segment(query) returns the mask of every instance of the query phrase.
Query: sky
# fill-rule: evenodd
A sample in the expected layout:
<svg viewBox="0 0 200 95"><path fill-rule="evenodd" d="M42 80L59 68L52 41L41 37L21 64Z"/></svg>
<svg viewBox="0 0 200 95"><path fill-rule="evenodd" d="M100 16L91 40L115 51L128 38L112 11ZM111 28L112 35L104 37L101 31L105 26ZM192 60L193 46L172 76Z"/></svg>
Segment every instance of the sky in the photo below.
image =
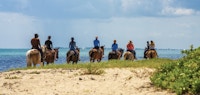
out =
<svg viewBox="0 0 200 95"><path fill-rule="evenodd" d="M146 42L152 40L155 42L156 48L189 49L192 44L195 47L199 47L200 43L200 0L0 0L0 48L31 48L30 40L33 38L35 33L39 34L39 37L42 45L43 45L48 36L52 36L52 39L54 47L68 47L71 37L74 37L78 47L84 48L85 47L93 47L93 41L97 35L99 39L102 46L104 44L106 48L110 48L113 42L113 40L117 40L118 46L122 48L126 48L126 44L132 39L135 48L145 48Z"/></svg>

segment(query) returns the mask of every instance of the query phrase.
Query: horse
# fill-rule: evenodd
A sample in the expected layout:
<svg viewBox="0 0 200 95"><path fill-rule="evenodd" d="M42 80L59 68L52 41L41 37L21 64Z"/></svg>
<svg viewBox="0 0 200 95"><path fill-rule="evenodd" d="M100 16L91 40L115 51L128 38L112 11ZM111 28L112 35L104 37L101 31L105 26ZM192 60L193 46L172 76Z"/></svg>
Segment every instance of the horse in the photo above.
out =
<svg viewBox="0 0 200 95"><path fill-rule="evenodd" d="M75 54L75 51L71 50L68 51L66 55L66 60L68 64L69 64L71 60L73 65L75 63L76 63L76 65L79 60L80 49L78 47L76 50L77 52Z"/></svg>
<svg viewBox="0 0 200 95"><path fill-rule="evenodd" d="M47 50L44 55L45 55L45 59L44 60L47 64L48 65L50 63L54 63L54 61L58 59L59 48L55 48L52 50Z"/></svg>
<svg viewBox="0 0 200 95"><path fill-rule="evenodd" d="M124 60L130 60L134 61L135 57L136 58L133 53L129 52L131 51L126 51L128 52L125 52L124 56Z"/></svg>
<svg viewBox="0 0 200 95"><path fill-rule="evenodd" d="M109 52L108 56L108 60L115 59L120 59L122 57L124 50L125 49L120 48L117 50L121 53L119 54L118 54L115 52L114 51L110 52Z"/></svg>
<svg viewBox="0 0 200 95"><path fill-rule="evenodd" d="M146 59L157 58L158 56L156 50L147 50L144 56Z"/></svg>
<svg viewBox="0 0 200 95"><path fill-rule="evenodd" d="M100 62L103 57L104 51L104 46L102 46L98 49L100 50L94 49L94 48L89 51L90 61L90 62L94 62L96 59L98 63L99 62Z"/></svg>
<svg viewBox="0 0 200 95"><path fill-rule="evenodd" d="M27 67L31 67L33 63L33 65L34 66L35 68L37 64L40 64L40 66L43 66L43 62L41 62L41 55L39 50L35 49L30 49L32 50L28 50L26 53L26 57Z"/></svg>

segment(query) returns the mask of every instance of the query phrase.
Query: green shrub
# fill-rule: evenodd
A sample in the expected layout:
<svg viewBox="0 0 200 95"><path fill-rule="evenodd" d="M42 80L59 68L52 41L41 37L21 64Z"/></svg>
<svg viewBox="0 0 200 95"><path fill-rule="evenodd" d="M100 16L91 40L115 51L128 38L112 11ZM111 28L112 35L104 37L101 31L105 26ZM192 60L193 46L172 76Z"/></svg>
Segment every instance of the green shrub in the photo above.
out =
<svg viewBox="0 0 200 95"><path fill-rule="evenodd" d="M85 74L83 75L88 74L97 75L101 75L101 74L105 73L105 71L96 66L96 67L91 64L87 64L87 66L86 71L85 69L83 74Z"/></svg>
<svg viewBox="0 0 200 95"><path fill-rule="evenodd" d="M157 71L158 72L155 72L151 78L150 78L153 84L157 86L165 89L169 89L175 92L179 95L184 94L200 94L200 48L195 49L191 48L190 50L186 50L181 52L185 54L185 56L177 61L169 62L171 63L161 65L160 69L159 67Z"/></svg>

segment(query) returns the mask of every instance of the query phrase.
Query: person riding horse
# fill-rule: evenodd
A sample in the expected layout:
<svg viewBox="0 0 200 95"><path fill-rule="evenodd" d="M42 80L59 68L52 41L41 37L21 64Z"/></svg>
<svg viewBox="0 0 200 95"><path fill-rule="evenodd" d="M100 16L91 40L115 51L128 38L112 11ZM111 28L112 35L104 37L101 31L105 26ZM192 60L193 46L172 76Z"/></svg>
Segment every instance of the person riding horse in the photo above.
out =
<svg viewBox="0 0 200 95"><path fill-rule="evenodd" d="M76 41L75 43L74 38L73 36L71 39L71 42L69 44L70 51L74 51L74 55L78 55L78 59L80 60L79 53L79 51L77 51ZM69 55L68 57L70 57Z"/></svg>
<svg viewBox="0 0 200 95"><path fill-rule="evenodd" d="M48 50L52 50L53 46L53 44L51 40L51 36L48 36L48 38L45 42L45 44Z"/></svg>
<svg viewBox="0 0 200 95"><path fill-rule="evenodd" d="M118 50L118 43L117 45L116 40L114 40L114 43L112 45L112 51L116 53L118 55L118 59L120 59L121 55L121 54Z"/></svg>
<svg viewBox="0 0 200 95"><path fill-rule="evenodd" d="M100 40L99 42L98 37L97 35L94 41L93 40L94 48L92 49L92 53L91 56L95 51L100 52ZM103 55L104 55L104 54L103 53Z"/></svg>
<svg viewBox="0 0 200 95"><path fill-rule="evenodd" d="M155 44L151 39L150 43L150 45L148 40L147 42L147 47L145 49L144 54L144 58L148 58L148 57L147 54L148 56L148 51L153 51L155 54L154 58L155 57L157 57L157 53L155 49ZM152 57L153 57L153 56L152 55Z"/></svg>
<svg viewBox="0 0 200 95"><path fill-rule="evenodd" d="M58 48L54 49L53 48L53 44L51 40L51 36L48 36L47 40L45 41L45 45L47 50L44 55L45 55L45 60L47 63L48 64L50 62L54 62L54 60L57 60L58 56L57 57L58 53Z"/></svg>
<svg viewBox="0 0 200 95"><path fill-rule="evenodd" d="M100 46L100 40L99 42L97 35L94 41L93 40L94 47L95 48L93 48L89 51L90 61L90 62L94 62L96 59L99 63L103 57L104 53L104 46Z"/></svg>
<svg viewBox="0 0 200 95"><path fill-rule="evenodd" d="M40 52L41 56L41 62L43 62L43 53L41 47L40 41L38 37L40 36L37 34L36 35L35 33L34 38L31 39L31 41L32 49L36 49Z"/></svg>
<svg viewBox="0 0 200 95"><path fill-rule="evenodd" d="M127 45L127 51L131 52L134 56L135 59L136 57L136 53L134 49L134 46L131 40L130 40L128 44Z"/></svg>
<svg viewBox="0 0 200 95"><path fill-rule="evenodd" d="M98 37L95 37L97 38L93 41L94 47L94 48L98 50L100 46L100 40L99 42Z"/></svg>

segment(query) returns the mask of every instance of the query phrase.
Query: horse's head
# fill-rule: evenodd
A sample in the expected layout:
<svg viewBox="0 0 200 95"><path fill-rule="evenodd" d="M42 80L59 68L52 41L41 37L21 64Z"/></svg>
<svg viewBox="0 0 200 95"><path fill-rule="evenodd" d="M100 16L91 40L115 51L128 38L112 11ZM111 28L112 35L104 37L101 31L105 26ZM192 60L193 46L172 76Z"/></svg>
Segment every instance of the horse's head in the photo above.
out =
<svg viewBox="0 0 200 95"><path fill-rule="evenodd" d="M120 48L118 49L122 54L124 51L124 49Z"/></svg>
<svg viewBox="0 0 200 95"><path fill-rule="evenodd" d="M77 51L80 52L80 48L76 48Z"/></svg>
<svg viewBox="0 0 200 95"><path fill-rule="evenodd" d="M59 48L54 48L54 49L56 53L56 58L59 58Z"/></svg>
<svg viewBox="0 0 200 95"><path fill-rule="evenodd" d="M124 52L124 49L120 48L118 48L118 50L121 54L121 58Z"/></svg>
<svg viewBox="0 0 200 95"><path fill-rule="evenodd" d="M103 51L104 53L104 47L106 46L102 46L100 47Z"/></svg>
<svg viewBox="0 0 200 95"><path fill-rule="evenodd" d="M42 52L46 52L47 50L47 49L46 45L42 45L44 46L41 46Z"/></svg>
<svg viewBox="0 0 200 95"><path fill-rule="evenodd" d="M105 46L102 46L99 48L104 49Z"/></svg>

